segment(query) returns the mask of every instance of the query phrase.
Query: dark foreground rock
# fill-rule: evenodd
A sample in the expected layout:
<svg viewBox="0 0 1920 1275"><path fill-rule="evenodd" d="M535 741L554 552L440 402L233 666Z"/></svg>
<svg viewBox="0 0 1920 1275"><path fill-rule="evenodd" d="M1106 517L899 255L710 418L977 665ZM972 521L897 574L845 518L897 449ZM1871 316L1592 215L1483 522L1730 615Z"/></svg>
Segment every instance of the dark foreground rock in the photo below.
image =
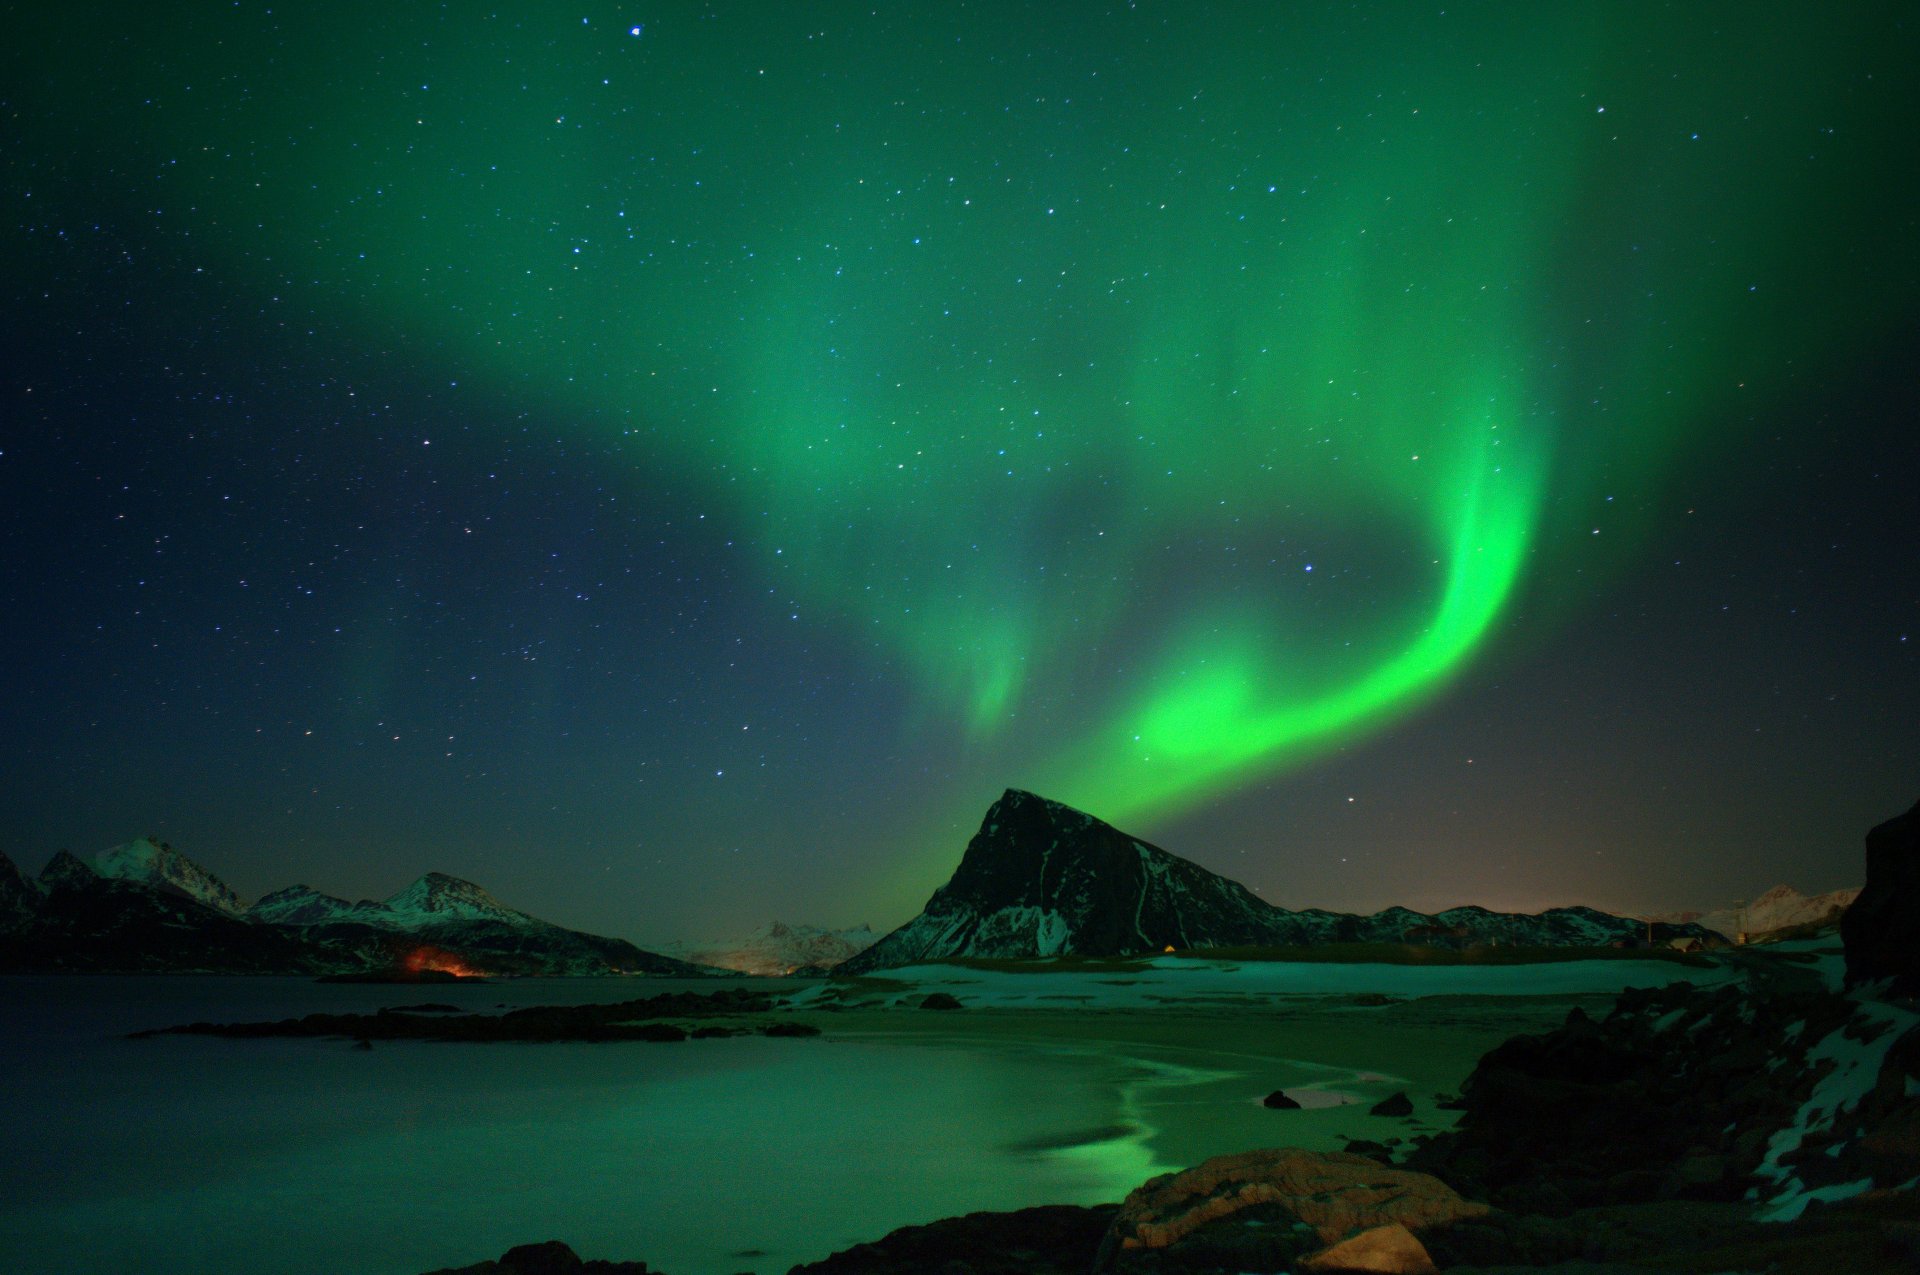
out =
<svg viewBox="0 0 1920 1275"><path fill-rule="evenodd" d="M1665 1200L1735 1201L1749 1198L1786 1207L1808 1192L1844 1183L1891 1187L1920 1174L1920 1097L1920 1034L1895 1025L1908 1021L1886 1007L1866 1006L1820 989L1816 981L1779 980L1754 988L1738 985L1702 990L1684 983L1625 992L1601 1021L1575 1009L1554 1032L1513 1037L1484 1056L1462 1089L1460 1124L1416 1150L1407 1163L1509 1211L1553 1216L1584 1208Z"/></svg>
<svg viewBox="0 0 1920 1275"><path fill-rule="evenodd" d="M1920 991L1920 899L1920 805L1869 830L1865 842L1865 886L1840 919L1841 933L1845 946L1848 981L1853 984L1891 977L1898 989L1912 996Z"/></svg>
<svg viewBox="0 0 1920 1275"><path fill-rule="evenodd" d="M793 1267L791 1275L1087 1275L1089 1262L1116 1211L1116 1207L1045 1206L1003 1213L978 1213L899 1229L872 1243L862 1244L814 1263Z"/></svg>
<svg viewBox="0 0 1920 1275"><path fill-rule="evenodd" d="M1154 1178L1128 1195L1101 1242L1094 1269L1121 1273L1285 1270L1377 1228L1399 1226L1408 1234L1375 1237L1367 1243L1403 1253L1419 1250L1419 1232L1488 1214L1488 1206L1466 1200L1438 1178L1346 1153L1281 1148L1217 1157L1183 1172ZM1381 1269L1431 1270L1433 1266L1414 1263Z"/></svg>
<svg viewBox="0 0 1920 1275"><path fill-rule="evenodd" d="M629 1261L582 1260L567 1244L556 1240L535 1244L523 1245L511 1249L496 1261L486 1261L472 1265L429 1272L428 1275L664 1275L650 1269L645 1262Z"/></svg>
<svg viewBox="0 0 1920 1275"><path fill-rule="evenodd" d="M446 1014L443 1009L385 1009L372 1014L314 1014L296 1019L218 1024L202 1022L130 1033L135 1040L167 1035L200 1035L247 1039L275 1037L347 1038L362 1041L410 1039L461 1042L553 1042L680 1041L691 1032L672 1020L731 1019L772 1014L777 1009L772 997L742 988L709 993L672 993L621 1002L594 1005L529 1007L500 1014ZM703 1037L756 1033L772 1036L807 1036L820 1034L811 1024L778 1019L772 1021L702 1025L690 1033Z"/></svg>

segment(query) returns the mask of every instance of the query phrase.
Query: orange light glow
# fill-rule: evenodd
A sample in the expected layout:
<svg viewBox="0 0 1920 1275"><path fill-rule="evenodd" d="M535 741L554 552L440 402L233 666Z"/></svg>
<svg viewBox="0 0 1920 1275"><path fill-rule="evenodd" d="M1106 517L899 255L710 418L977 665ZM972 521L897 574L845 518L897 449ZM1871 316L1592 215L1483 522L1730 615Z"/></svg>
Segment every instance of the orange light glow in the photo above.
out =
<svg viewBox="0 0 1920 1275"><path fill-rule="evenodd" d="M404 969L411 973L430 971L444 973L463 978L475 978L486 977L485 972L470 965L457 955L429 946L421 946L410 951L402 962Z"/></svg>

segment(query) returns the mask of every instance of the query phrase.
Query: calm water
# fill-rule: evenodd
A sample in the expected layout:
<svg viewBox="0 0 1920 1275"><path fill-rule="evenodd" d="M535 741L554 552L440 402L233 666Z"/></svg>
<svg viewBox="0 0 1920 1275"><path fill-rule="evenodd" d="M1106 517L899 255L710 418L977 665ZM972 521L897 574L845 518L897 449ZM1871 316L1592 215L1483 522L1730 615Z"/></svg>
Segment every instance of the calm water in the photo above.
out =
<svg viewBox="0 0 1920 1275"><path fill-rule="evenodd" d="M1141 1112L1179 1109L1168 1094L1203 1092L1222 1073L1081 1051L754 1037L660 1045L440 1045L406 1041L357 1052L341 1041L122 1040L127 1030L186 1021L269 1018L435 1000L488 1010L507 1004L611 1001L697 983L531 980L476 987L321 985L304 980L192 978L0 978L0 1010L13 1028L0 1043L8 1147L0 1159L0 1267L84 1272L357 1272L405 1274L493 1257L513 1244L562 1237L586 1256L642 1259L674 1275L778 1270L909 1223L975 1210L1116 1199L1156 1171Z"/></svg>

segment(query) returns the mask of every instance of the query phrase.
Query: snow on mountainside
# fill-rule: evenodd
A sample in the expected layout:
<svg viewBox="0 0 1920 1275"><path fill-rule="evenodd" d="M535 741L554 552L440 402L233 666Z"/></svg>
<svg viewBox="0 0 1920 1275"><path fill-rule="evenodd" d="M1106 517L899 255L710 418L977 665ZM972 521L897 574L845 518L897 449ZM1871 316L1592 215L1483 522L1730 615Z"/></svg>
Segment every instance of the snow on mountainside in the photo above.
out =
<svg viewBox="0 0 1920 1275"><path fill-rule="evenodd" d="M32 883L0 860L0 971L292 973L362 973L456 965L492 974L548 976L642 974L700 978L718 971L656 955L621 940L566 929L508 907L478 885L440 873L428 873L383 902L348 902L301 885L274 892L247 909L226 885L171 847L149 839L105 850L91 865L62 850Z"/></svg>
<svg viewBox="0 0 1920 1275"><path fill-rule="evenodd" d="M741 939L659 945L660 953L699 964L761 976L786 974L798 969L833 967L871 946L877 937L867 925L837 930L809 925L789 925L775 921Z"/></svg>
<svg viewBox="0 0 1920 1275"><path fill-rule="evenodd" d="M101 851L93 860L92 867L99 876L111 879L129 880L176 891L229 915L238 916L246 911L246 906L237 894L217 877L167 844L149 837L136 840Z"/></svg>
<svg viewBox="0 0 1920 1275"><path fill-rule="evenodd" d="M545 924L526 914L504 905L483 888L473 883L438 872L429 872L398 893L388 898L383 905L395 924L408 928L454 920L498 921L513 924Z"/></svg>
<svg viewBox="0 0 1920 1275"><path fill-rule="evenodd" d="M1659 915L1655 920L1692 922L1730 938L1740 933L1755 936L1800 925L1837 923L1839 917L1860 893L1860 888L1843 889L1807 896L1785 884L1774 887L1745 905L1704 912L1678 912Z"/></svg>
<svg viewBox="0 0 1920 1275"><path fill-rule="evenodd" d="M429 872L384 901L349 902L300 884L263 897L247 914L249 919L325 944L371 953L399 954L425 946L462 957L467 965L493 973L549 976L636 973L697 977L714 971L638 948L626 941L574 931L508 907L479 885L442 873Z"/></svg>
<svg viewBox="0 0 1920 1275"><path fill-rule="evenodd" d="M1175 949L1339 943L1406 943L1451 946L1491 943L1551 946L1600 946L1644 940L1647 924L1582 907L1552 909L1536 915L1503 914L1470 905L1431 915L1394 907L1367 917L1315 909L1290 911L1269 905L1240 884L1124 833L1083 812L1021 790L1009 790L990 809L949 882L936 891L921 914L837 968L836 973L850 974L952 957L1031 957L1063 954L1126 955ZM1698 926L1653 926L1655 941L1707 935Z"/></svg>
<svg viewBox="0 0 1920 1275"><path fill-rule="evenodd" d="M376 923L371 917L383 914L384 904L368 901L352 902L316 891L302 883L265 895L247 910L246 918L262 923L286 926L313 925L336 921L357 921Z"/></svg>
<svg viewBox="0 0 1920 1275"><path fill-rule="evenodd" d="M319 892L301 883L265 896L246 912L250 919L274 925L305 926L345 923L412 931L460 921L481 921L520 926L538 926L548 924L501 903L481 886L443 873L429 872L384 901L363 900L354 902Z"/></svg>

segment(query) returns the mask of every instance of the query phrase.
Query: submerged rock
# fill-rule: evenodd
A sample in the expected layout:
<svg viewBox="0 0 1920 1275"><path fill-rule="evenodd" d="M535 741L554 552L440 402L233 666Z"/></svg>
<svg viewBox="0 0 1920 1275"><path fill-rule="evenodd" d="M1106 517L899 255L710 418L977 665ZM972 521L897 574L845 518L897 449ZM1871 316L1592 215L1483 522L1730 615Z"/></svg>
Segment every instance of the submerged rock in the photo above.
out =
<svg viewBox="0 0 1920 1275"><path fill-rule="evenodd" d="M1394 1117L1408 1116L1412 1114L1413 1108L1411 1101L1404 1092L1398 1092L1370 1107L1370 1114L1377 1116Z"/></svg>
<svg viewBox="0 0 1920 1275"><path fill-rule="evenodd" d="M1265 1097L1262 1104L1265 1108L1281 1110L1297 1110L1302 1108L1302 1104L1290 1096L1283 1090L1276 1090Z"/></svg>
<svg viewBox="0 0 1920 1275"><path fill-rule="evenodd" d="M922 1000L919 1007L922 1009L944 1011L958 1010L964 1007L958 999L947 993L941 992L936 992L928 995Z"/></svg>

